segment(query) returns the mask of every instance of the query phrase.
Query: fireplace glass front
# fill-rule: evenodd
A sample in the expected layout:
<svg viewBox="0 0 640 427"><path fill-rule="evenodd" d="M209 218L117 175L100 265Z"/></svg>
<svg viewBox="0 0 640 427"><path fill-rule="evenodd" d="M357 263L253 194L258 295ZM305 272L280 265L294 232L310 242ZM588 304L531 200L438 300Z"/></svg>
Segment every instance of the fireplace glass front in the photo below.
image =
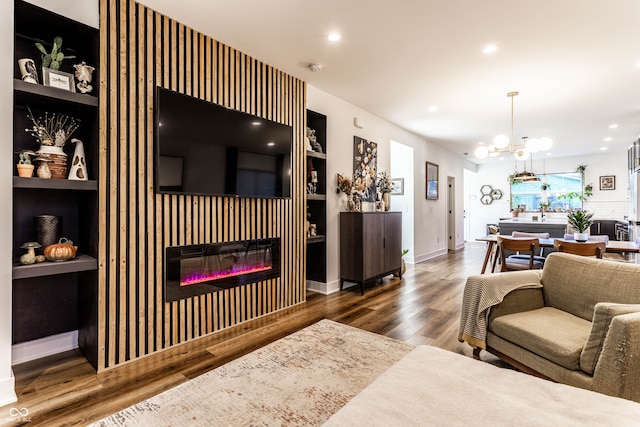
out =
<svg viewBox="0 0 640 427"><path fill-rule="evenodd" d="M280 276L280 238L268 238L232 242L171 247L166 248L165 291L165 301L172 301L256 282Z"/></svg>

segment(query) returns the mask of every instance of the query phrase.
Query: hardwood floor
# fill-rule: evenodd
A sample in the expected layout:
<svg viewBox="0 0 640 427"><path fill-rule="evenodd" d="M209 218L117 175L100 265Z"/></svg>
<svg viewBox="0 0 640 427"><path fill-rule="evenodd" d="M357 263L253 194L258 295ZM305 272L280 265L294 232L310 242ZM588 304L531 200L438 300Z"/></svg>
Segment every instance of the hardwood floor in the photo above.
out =
<svg viewBox="0 0 640 427"><path fill-rule="evenodd" d="M358 286L327 296L309 292L306 303L134 362L98 375L78 351L71 351L46 358L14 366L18 402L0 408L0 425L19 425L23 420L25 425L70 426L83 425L97 420L199 375L324 318L332 320L410 343L433 345L471 357L471 348L457 341L460 305L465 281L469 275L479 273L485 252L484 243L467 243L465 250L412 266L408 265L402 280L390 276L384 279L382 284L367 288L364 297L360 295ZM29 412L27 420L9 416L11 408L26 408Z"/></svg>

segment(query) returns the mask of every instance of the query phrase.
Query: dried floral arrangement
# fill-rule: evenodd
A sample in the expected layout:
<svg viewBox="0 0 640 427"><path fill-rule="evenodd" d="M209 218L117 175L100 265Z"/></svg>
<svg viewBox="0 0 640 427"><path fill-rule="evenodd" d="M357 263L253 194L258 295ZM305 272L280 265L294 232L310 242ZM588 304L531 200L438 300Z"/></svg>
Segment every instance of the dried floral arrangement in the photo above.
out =
<svg viewBox="0 0 640 427"><path fill-rule="evenodd" d="M337 175L338 185L338 190L344 193L349 196L349 195L361 193L365 188L361 180L354 183L352 178L342 175L338 173Z"/></svg>
<svg viewBox="0 0 640 427"><path fill-rule="evenodd" d="M44 117L40 117L36 118L28 107L28 116L33 124L33 126L24 130L37 139L40 144L46 146L50 146L63 147L65 143L71 135L78 127L78 122L73 118L66 115L54 113L50 115L47 111Z"/></svg>
<svg viewBox="0 0 640 427"><path fill-rule="evenodd" d="M379 173L376 181L376 186L379 192L384 193L390 193L392 190L392 185L390 176L388 171L384 171Z"/></svg>

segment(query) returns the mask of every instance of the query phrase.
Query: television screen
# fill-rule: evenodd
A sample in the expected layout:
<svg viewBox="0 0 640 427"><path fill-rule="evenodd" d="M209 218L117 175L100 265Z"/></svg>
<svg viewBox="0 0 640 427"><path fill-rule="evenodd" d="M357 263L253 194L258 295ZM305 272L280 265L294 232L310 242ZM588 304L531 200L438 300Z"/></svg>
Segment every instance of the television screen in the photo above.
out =
<svg viewBox="0 0 640 427"><path fill-rule="evenodd" d="M290 198L291 156L293 131L291 127L186 95L158 87L155 100L155 188L158 193L277 198Z"/></svg>

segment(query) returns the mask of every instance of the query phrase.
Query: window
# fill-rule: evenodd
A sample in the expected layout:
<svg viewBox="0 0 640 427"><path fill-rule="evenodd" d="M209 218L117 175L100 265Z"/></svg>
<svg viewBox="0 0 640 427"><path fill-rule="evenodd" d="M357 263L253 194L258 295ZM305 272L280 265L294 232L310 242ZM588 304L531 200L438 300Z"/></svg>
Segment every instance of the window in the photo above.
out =
<svg viewBox="0 0 640 427"><path fill-rule="evenodd" d="M565 211L569 209L581 209L583 199L583 184L582 175L577 172L537 175L542 181L527 182L515 181L510 185L511 203L511 209L515 209L519 208L525 211L538 211L541 207L541 203L548 203L548 210L555 211Z"/></svg>

